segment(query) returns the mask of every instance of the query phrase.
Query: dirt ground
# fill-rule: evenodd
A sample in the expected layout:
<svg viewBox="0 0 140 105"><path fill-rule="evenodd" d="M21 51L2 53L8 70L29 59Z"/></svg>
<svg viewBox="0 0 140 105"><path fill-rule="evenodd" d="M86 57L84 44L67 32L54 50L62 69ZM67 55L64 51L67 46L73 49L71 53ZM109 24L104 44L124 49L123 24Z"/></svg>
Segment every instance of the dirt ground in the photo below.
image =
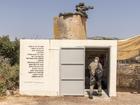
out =
<svg viewBox="0 0 140 105"><path fill-rule="evenodd" d="M95 99L91 100L87 97L76 97L72 96L58 97L38 97L22 96L12 96L0 97L0 105L140 105L140 94L136 93L126 92L117 92L117 97L114 97L106 99Z"/></svg>

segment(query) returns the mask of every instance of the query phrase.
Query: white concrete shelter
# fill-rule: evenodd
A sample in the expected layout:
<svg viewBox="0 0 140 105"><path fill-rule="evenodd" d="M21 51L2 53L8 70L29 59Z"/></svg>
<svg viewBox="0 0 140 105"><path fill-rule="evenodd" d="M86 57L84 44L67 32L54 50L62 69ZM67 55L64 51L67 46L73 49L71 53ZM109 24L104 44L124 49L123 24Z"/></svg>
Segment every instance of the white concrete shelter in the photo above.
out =
<svg viewBox="0 0 140 105"><path fill-rule="evenodd" d="M105 87L107 91L108 96L116 96L116 80L117 58L117 41L115 40L57 40L49 39L45 40L25 39L21 39L20 42L20 94L23 95L28 95L49 96L54 96L75 95L80 95L84 96L85 88L86 81L88 81L88 76L86 77L85 75L88 62L88 58L96 56L100 56L104 65L104 68L106 68L105 85ZM87 88L88 90L88 85Z"/></svg>

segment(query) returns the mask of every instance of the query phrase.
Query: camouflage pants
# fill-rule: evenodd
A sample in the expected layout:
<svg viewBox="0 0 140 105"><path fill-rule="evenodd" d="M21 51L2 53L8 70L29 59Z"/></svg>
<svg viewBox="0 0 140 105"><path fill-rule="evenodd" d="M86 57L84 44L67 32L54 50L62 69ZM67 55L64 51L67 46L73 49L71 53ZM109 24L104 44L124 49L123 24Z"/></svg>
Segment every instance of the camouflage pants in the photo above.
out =
<svg viewBox="0 0 140 105"><path fill-rule="evenodd" d="M97 81L95 76L91 75L90 76L90 96L92 96L94 89L94 88L97 82L98 90L98 94L102 94L102 88L101 81L103 80L100 79Z"/></svg>

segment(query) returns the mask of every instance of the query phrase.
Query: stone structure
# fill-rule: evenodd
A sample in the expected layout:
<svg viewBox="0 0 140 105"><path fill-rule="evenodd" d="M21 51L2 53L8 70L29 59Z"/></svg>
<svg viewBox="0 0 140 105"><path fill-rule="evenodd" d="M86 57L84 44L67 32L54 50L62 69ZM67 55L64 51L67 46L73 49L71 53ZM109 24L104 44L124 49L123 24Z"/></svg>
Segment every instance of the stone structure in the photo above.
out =
<svg viewBox="0 0 140 105"><path fill-rule="evenodd" d="M70 16L65 16L55 17L54 20L54 39L85 39L87 38L86 23L87 18L86 20L86 18L79 15L68 15Z"/></svg>
<svg viewBox="0 0 140 105"><path fill-rule="evenodd" d="M140 89L140 64L124 64L118 63L117 70L117 87L122 88L127 88Z"/></svg>
<svg viewBox="0 0 140 105"><path fill-rule="evenodd" d="M54 39L86 39L87 37L86 25L86 21L88 17L86 10L87 12L89 9L93 9L94 8L90 6L86 6L84 3L80 3L74 7L76 8L75 10L77 11L74 13L70 13L72 12L66 13L60 13L59 16L54 18Z"/></svg>

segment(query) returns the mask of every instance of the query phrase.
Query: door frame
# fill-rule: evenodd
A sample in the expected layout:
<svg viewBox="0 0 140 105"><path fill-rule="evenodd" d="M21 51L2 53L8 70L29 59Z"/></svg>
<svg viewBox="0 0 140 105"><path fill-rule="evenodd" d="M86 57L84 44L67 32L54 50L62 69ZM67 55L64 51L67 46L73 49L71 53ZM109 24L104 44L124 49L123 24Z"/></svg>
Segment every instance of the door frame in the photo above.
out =
<svg viewBox="0 0 140 105"><path fill-rule="evenodd" d="M109 59L108 64L108 68L107 81L107 91L106 93L109 97L110 95L109 96L110 83L110 68L111 70L110 65L110 49L112 48L108 47L98 47L94 46L96 47L92 46L86 46L85 49L85 56L86 54L86 48L97 49L107 49L108 51L107 50L108 56L108 61Z"/></svg>

